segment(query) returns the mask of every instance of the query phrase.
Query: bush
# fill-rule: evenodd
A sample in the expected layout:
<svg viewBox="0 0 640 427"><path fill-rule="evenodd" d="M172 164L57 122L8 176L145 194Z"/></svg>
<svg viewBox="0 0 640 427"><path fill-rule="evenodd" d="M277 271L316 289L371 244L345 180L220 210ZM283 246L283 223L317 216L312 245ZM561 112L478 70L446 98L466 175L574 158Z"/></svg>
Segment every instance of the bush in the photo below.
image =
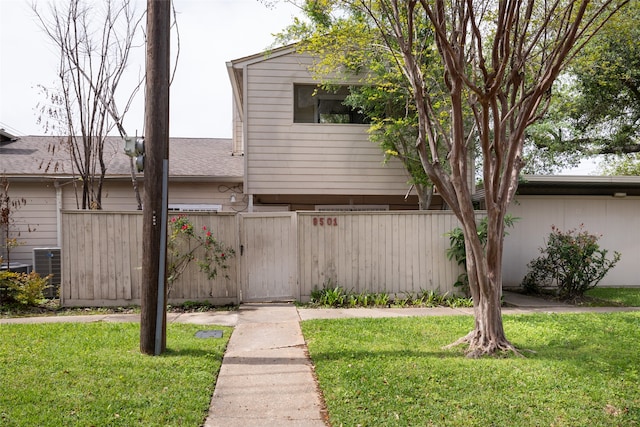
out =
<svg viewBox="0 0 640 427"><path fill-rule="evenodd" d="M545 247L540 249L541 256L531 261L528 265L529 270L522 283L525 290L529 292L539 292L541 288L556 287L558 296L562 299L571 299L582 297L587 290L595 287L616 264L620 260L621 254L615 251L612 259L607 259L608 250L600 248L597 242L600 237L585 231L582 224L579 228L571 229L565 232L553 226Z"/></svg>
<svg viewBox="0 0 640 427"><path fill-rule="evenodd" d="M449 237L450 245L446 252L447 258L450 260L455 259L458 265L464 267L464 272L459 275L453 286L459 288L466 296L470 295L468 276L466 269L466 252L464 234L462 228L457 227L446 234ZM477 232L479 239L483 246L486 245L488 229L487 218L485 217L478 223ZM519 218L508 214L504 217L504 223L505 227L512 227Z"/></svg>
<svg viewBox="0 0 640 427"><path fill-rule="evenodd" d="M44 291L48 286L48 282L52 275L42 277L37 273L19 273L8 271L0 271L0 305L10 305L37 306L44 298Z"/></svg>

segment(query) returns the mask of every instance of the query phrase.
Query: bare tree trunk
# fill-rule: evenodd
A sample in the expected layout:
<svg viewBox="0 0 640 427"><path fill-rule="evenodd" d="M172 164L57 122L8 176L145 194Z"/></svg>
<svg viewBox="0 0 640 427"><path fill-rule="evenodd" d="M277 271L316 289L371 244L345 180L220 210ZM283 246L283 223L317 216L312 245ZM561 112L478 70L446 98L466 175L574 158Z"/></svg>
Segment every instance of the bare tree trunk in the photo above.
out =
<svg viewBox="0 0 640 427"><path fill-rule="evenodd" d="M142 210L143 207L136 176L134 160L131 156L129 160L130 164L130 171L132 183L132 185L136 199L137 205L137 210Z"/></svg>
<svg viewBox="0 0 640 427"><path fill-rule="evenodd" d="M428 210L431 206L432 201L433 197L433 186L429 185L425 186L426 185L415 184L416 193L418 197L419 205L419 210Z"/></svg>

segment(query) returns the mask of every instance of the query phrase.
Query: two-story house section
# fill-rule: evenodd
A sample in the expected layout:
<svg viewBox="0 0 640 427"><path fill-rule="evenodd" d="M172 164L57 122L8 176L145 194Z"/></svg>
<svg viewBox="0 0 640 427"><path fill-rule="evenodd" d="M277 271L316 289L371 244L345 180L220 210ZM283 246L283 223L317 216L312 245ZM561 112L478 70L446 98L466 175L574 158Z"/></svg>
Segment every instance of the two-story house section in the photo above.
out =
<svg viewBox="0 0 640 427"><path fill-rule="evenodd" d="M365 117L343 104L351 85L359 84L356 78L337 86L337 90L326 91L321 89L309 69L313 59L309 55L296 52L295 44L227 62L227 66L233 90L233 135L234 153L245 156L244 192L253 210L385 210L418 209L416 193L410 190L409 177L401 162L393 159L385 164L382 150L368 138L368 127Z"/></svg>

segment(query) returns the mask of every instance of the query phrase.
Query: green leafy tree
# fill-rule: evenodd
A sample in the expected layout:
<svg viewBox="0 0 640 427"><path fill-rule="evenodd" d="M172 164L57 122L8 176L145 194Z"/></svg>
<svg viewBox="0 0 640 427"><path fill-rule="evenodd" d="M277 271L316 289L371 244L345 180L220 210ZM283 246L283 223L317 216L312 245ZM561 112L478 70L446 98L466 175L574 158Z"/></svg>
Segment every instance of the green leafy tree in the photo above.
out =
<svg viewBox="0 0 640 427"><path fill-rule="evenodd" d="M375 31L391 59L388 63L397 67L411 93L417 119L415 146L424 171L460 222L465 239L466 261L470 292L474 302L475 324L473 330L451 345L468 344L468 356L475 357L506 350L518 352L506 337L503 327L500 302L502 283L502 259L505 215L517 189L519 175L524 165L524 143L527 129L544 115L548 108L554 82L592 35L626 1L602 0L566 0L551 2L532 0L406 0L363 0L355 1L323 0L306 2L327 24L340 23L343 16L354 16ZM484 200L487 209L487 239L485 246L479 237L472 196L474 184L469 179L473 150L478 145L485 191Z"/></svg>
<svg viewBox="0 0 640 427"><path fill-rule="evenodd" d="M634 153L640 152L640 43L640 2L631 2L625 7L625 11L612 17L576 57L561 80L555 83L553 90L554 96L552 106L545 119L530 129L528 139L532 162L527 172L554 172L559 167L574 166L580 158L602 154L607 155L603 165L603 172L609 174L633 174Z"/></svg>
<svg viewBox="0 0 640 427"><path fill-rule="evenodd" d="M640 176L640 154L636 153L618 156L609 157L609 159L601 164L601 173L605 175L624 176Z"/></svg>

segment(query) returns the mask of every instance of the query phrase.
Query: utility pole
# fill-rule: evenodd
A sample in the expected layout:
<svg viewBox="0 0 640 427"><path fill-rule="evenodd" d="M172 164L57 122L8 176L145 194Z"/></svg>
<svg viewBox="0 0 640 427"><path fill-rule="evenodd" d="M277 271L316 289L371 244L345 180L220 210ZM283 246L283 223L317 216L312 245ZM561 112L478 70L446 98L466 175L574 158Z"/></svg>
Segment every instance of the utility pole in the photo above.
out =
<svg viewBox="0 0 640 427"><path fill-rule="evenodd" d="M169 89L170 67L170 22L171 0L147 0L147 28L145 116L143 225L140 348L141 352L150 355L160 355L166 348L166 271L167 197L169 146Z"/></svg>

